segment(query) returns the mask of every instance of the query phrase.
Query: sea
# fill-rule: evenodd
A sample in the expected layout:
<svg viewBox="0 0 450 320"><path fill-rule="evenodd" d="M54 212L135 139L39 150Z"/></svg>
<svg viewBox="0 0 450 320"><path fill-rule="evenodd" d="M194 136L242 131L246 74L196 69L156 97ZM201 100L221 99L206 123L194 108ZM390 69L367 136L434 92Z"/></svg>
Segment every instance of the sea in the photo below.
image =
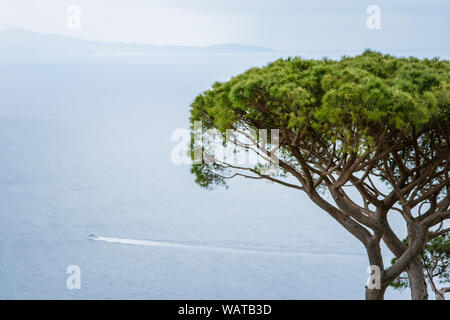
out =
<svg viewBox="0 0 450 320"><path fill-rule="evenodd" d="M343 53L272 53L260 54L200 54L106 55L62 57L18 57L0 58L0 299L364 299L368 262L363 246L328 215L319 209L300 191L265 182L238 178L231 180L228 189L205 190L196 185L189 165L176 165L171 160L171 152L176 143L170 139L175 129L189 128L189 110L193 99L216 81L223 81L252 67L264 65L281 57L293 56L338 58ZM386 299L409 299L409 292L388 289ZM391 256L385 253L387 266Z"/></svg>

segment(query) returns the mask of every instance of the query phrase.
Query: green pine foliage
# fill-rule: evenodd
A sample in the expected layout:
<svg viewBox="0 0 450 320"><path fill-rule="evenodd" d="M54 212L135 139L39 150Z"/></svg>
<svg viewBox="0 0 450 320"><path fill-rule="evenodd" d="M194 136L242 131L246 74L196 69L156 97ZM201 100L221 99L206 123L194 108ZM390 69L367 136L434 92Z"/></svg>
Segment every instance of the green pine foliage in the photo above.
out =
<svg viewBox="0 0 450 320"><path fill-rule="evenodd" d="M415 133L428 128L443 128L448 135L450 104L450 61L435 59L399 58L367 50L357 57L344 57L338 61L327 59L317 60L303 59L298 57L278 60L260 68L253 68L222 83L216 82L211 89L197 96L191 107L191 122L202 121L205 129L213 128L223 132L227 129L258 128L277 129L281 131L308 132L303 138L305 143L319 139L327 145L336 144L338 152L360 154L374 147L374 140L383 130L399 143L407 146ZM208 164L195 164L192 169L197 178L197 182L204 187L224 184L220 177L211 173L212 169L217 172L224 168L212 168ZM423 136L420 142L424 154L433 152L430 142L433 134ZM281 145L281 151L285 156L284 161L289 162L290 154ZM409 151L406 146L399 156L408 157Z"/></svg>

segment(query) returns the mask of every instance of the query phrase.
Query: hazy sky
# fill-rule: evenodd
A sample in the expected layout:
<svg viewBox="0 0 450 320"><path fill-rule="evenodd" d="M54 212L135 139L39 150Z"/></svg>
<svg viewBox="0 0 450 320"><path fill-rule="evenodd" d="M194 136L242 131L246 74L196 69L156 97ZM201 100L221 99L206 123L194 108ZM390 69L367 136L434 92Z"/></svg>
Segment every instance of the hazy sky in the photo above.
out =
<svg viewBox="0 0 450 320"><path fill-rule="evenodd" d="M19 27L35 31L64 34L87 39L112 41L150 43L157 45L175 44L182 45L205 45L236 42L270 47L280 50L330 51L337 50L359 51L365 48L371 48L386 51L425 51L446 52L450 51L450 43L448 34L450 30L450 0L315 0L306 1L296 0L115 0L0 0L0 29ZM366 10L369 5L378 5L381 10L381 29L371 30L366 27L367 16ZM66 25L68 15L66 10L69 5L78 5L81 10L81 30L69 30Z"/></svg>

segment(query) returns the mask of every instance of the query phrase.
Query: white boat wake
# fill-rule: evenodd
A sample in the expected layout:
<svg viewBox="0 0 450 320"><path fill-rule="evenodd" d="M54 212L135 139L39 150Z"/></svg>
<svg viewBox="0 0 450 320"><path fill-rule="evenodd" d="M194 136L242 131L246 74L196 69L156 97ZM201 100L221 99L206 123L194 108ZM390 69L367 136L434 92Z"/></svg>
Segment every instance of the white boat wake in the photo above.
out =
<svg viewBox="0 0 450 320"><path fill-rule="evenodd" d="M127 239L123 238L107 237L103 237L90 234L87 238L91 240L108 242L111 243L117 243L124 244L145 246L160 247L166 247L188 249L206 250L213 251L239 252L248 253L254 253L279 254L300 254L299 252L281 251L276 251L241 248L226 247L212 246L203 245L187 244L167 242L163 241L145 240Z"/></svg>
<svg viewBox="0 0 450 320"><path fill-rule="evenodd" d="M155 240L141 240L122 238L98 236L94 234L90 234L86 237L91 240L122 244L133 245L156 247L177 248L182 249L201 250L217 252L240 253L245 253L273 255L301 256L305 257L309 255L314 256L318 255L325 256L339 257L346 256L361 256L360 254L356 254L343 252L336 253L322 252L300 251L294 250L281 250L262 248L237 247L215 246L196 244L180 243Z"/></svg>

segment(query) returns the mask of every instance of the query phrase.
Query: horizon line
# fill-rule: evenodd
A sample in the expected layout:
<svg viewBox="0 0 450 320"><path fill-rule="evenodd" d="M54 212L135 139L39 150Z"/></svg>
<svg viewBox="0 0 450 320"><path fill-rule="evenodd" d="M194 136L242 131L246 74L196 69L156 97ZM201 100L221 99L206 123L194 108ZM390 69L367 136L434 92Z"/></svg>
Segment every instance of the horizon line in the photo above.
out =
<svg viewBox="0 0 450 320"><path fill-rule="evenodd" d="M108 43L113 44L137 45L146 46L151 46L159 48L170 47L179 47L198 48L202 49L216 46L229 45L237 45L247 47L259 48L273 51L278 52L279 50L266 46L260 45L255 45L246 43L234 42L212 43L213 44L199 46L197 45L170 44L158 45L146 42L120 41L116 41L98 40L88 39L81 37L72 36L65 33L51 32L44 32L32 30L21 27L9 27L0 29L0 33L15 30L31 33L46 35L53 35L65 37L76 40L80 40L92 42Z"/></svg>

